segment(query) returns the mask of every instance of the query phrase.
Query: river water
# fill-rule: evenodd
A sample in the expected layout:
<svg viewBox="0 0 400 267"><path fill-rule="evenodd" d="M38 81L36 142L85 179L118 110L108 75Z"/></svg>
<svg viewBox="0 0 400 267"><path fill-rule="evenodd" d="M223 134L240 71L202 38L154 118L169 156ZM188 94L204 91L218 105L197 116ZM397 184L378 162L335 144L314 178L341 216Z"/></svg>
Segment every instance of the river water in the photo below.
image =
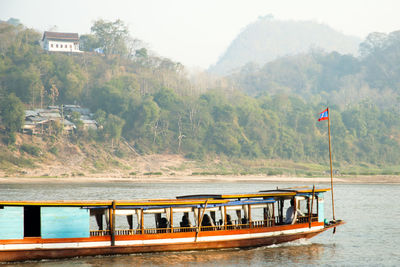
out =
<svg viewBox="0 0 400 267"><path fill-rule="evenodd" d="M302 240L282 245L245 249L237 249L181 252L177 253L156 253L90 257L59 260L5 264L0 266L52 266L71 267L82 266L86 267L109 266L248 266L382 266L400 266L400 184L373 185L369 184L339 184L334 187L335 203L335 218L346 220L346 224L337 228L336 234L332 235L332 231L326 232L310 240ZM29 200L112 199L157 198L169 198L181 195L204 193L229 193L252 192L269 189L281 188L301 185L281 183L275 184L263 182L241 183L148 183L117 182L109 183L52 183L6 184L0 184L0 200ZM330 192L325 194L325 218L332 219ZM316 187L329 187L329 184L320 184Z"/></svg>

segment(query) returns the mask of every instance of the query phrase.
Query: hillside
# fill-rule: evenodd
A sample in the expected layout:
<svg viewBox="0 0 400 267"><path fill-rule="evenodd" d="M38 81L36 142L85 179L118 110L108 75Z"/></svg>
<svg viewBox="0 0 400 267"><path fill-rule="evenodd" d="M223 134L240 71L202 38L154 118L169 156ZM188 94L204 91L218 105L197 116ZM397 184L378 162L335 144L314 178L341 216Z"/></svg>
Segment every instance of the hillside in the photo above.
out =
<svg viewBox="0 0 400 267"><path fill-rule="evenodd" d="M113 148L109 144L90 142L72 142L67 138L60 138L55 140L22 134L17 134L16 143L10 147L0 143L0 181L12 182L17 181L21 178L43 178L34 180L49 182L74 178L78 180L88 181L84 178L96 178L89 181L103 181L101 178L125 178L137 181L157 180L164 181L199 181L218 179L224 179L242 181L247 180L257 180L263 177L267 177L273 181L285 180L289 177L306 177L310 178L329 177L329 172L326 164L306 163L280 159L238 159L221 156L208 157L201 160L190 160L178 154L161 154L139 155L133 152L126 143L122 142ZM342 164L335 175L341 181L346 181L350 177L352 182L373 182L399 182L393 175L399 175L400 169L397 165L383 168L372 165L359 166L351 164ZM370 175L383 175L370 180ZM303 181L313 181L311 178ZM321 179L320 181L329 181Z"/></svg>
<svg viewBox="0 0 400 267"><path fill-rule="evenodd" d="M72 142L67 138L59 138L55 139L43 138L39 136L31 136L24 134L17 134L16 143L12 146L6 146L0 143L0 177L46 177L50 178L87 177L128 177L162 175L166 176L173 175L187 175L191 174L192 168L189 161L178 155L148 155L141 156L133 152L126 144L122 142L115 147L111 147L111 144L100 144L93 142ZM187 166L187 169L181 166Z"/></svg>
<svg viewBox="0 0 400 267"><path fill-rule="evenodd" d="M265 16L250 24L234 39L225 52L220 58L217 63L209 68L209 72L213 73L225 75L235 71L250 62L256 63L261 66L268 62L283 56L292 55L308 52L311 50L321 50L327 52L336 51L342 54L351 54L356 55L358 50L358 46L361 41L358 37L345 35L325 25L310 21L288 21L273 19L272 16Z"/></svg>
<svg viewBox="0 0 400 267"><path fill-rule="evenodd" d="M363 58L337 53L309 53L281 58L268 63L261 68L244 68L236 75L216 79L204 73L198 76L196 83L188 77L184 66L168 59L148 55L144 48L133 51L124 46L123 38L103 54L92 53L90 49L101 44L96 32L84 37L96 44L86 43L85 52L75 54L44 51L38 44L41 34L33 30L0 23L0 38L7 41L0 46L0 169L3 175L62 176L115 175L188 174L256 174L323 175L329 163L326 122L317 122L318 113L329 106L332 123L332 148L334 152L334 168L348 173L396 173L400 162L400 111L397 104L400 72L399 66L399 32L369 36L363 43ZM43 120L43 115L28 119L25 111L43 109L49 106L59 108L72 103L89 108L97 127L86 129L79 113L73 112L68 119L76 126L75 130L65 131L65 121L60 123L55 118ZM33 124L40 130L30 135L21 133L23 127ZM104 40L115 40L112 32ZM178 160L170 166L169 158ZM100 20L101 27L108 23ZM119 21L117 27L124 24Z"/></svg>

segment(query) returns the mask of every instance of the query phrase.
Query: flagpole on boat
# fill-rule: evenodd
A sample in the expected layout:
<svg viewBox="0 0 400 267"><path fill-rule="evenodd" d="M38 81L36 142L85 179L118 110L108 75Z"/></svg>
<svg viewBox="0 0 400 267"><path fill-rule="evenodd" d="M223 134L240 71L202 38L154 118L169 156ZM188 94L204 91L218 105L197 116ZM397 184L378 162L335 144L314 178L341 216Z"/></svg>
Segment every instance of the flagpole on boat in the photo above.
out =
<svg viewBox="0 0 400 267"><path fill-rule="evenodd" d="M331 191L332 201L332 205L333 221L335 221L334 203L333 183L333 176L332 161L331 144L330 124L329 108L327 108L328 116L328 129L329 147L330 165L331 184Z"/></svg>
<svg viewBox="0 0 400 267"><path fill-rule="evenodd" d="M332 201L332 205L333 223L336 223L334 209L334 202L333 183L333 175L332 160L331 143L330 124L329 108L327 107L326 109L319 114L319 118L318 121L328 120L328 132L329 150L330 164L331 184L331 189ZM335 233L336 229L336 227L334 227L333 233Z"/></svg>

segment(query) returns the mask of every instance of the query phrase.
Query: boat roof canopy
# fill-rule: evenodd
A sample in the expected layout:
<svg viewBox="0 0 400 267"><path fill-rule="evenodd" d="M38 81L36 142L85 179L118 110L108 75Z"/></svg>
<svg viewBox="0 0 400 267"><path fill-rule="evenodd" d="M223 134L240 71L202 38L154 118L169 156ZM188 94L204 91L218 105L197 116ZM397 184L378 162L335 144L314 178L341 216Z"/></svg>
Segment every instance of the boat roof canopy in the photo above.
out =
<svg viewBox="0 0 400 267"><path fill-rule="evenodd" d="M270 190L262 190L258 192L253 193L227 194L201 194L193 195L177 196L176 199L188 199L186 200L193 199L238 199L238 200L254 198L276 198L274 199L283 198L291 198L295 196L302 195L302 196L307 195L312 195L313 189L309 187L301 187L297 188L289 188ZM323 193L330 190L329 188L318 189L314 189L314 194Z"/></svg>
<svg viewBox="0 0 400 267"><path fill-rule="evenodd" d="M308 187L302 187L300 188L290 188L271 190L264 190L253 193L227 194L201 194L195 195L177 196L176 199L151 199L121 200L117 201L111 200L96 200L84 201L74 200L52 201L0 201L0 207L5 206L54 206L94 208L109 208L114 205L120 209L134 209L143 208L148 209L172 207L204 207L207 203L207 206L211 207L235 205L260 204L265 203L272 203L279 199L288 199L297 196L309 196L313 194L313 189ZM314 189L314 194L318 195L318 194L331 190L328 188L322 189Z"/></svg>
<svg viewBox="0 0 400 267"><path fill-rule="evenodd" d="M305 186L306 187L299 187L285 188L274 190L264 190L258 191L263 193L274 192L293 192L297 194L295 195L304 194L311 194L313 193L313 189L314 188ZM322 193L332 190L329 188L315 188L314 191L314 193Z"/></svg>
<svg viewBox="0 0 400 267"><path fill-rule="evenodd" d="M281 192L276 191L272 192L261 192L249 193L231 194L209 195L201 194L197 195L193 195L177 196L177 199L205 199L209 198L216 199L236 199L240 200L242 199L257 198L276 197L287 196L291 197L296 195L296 193L294 192Z"/></svg>
<svg viewBox="0 0 400 267"><path fill-rule="evenodd" d="M202 199L185 200L169 199L161 199L157 200L151 199L146 200L118 200L120 201L107 200L78 201L74 200L70 201L66 200L67 201L0 201L0 206L66 206L89 207L107 207L112 206L114 201L116 206L121 207L125 206L132 207L142 207L165 206L190 206L204 204L206 200ZM214 199L208 199L208 204L214 204L225 203L229 200Z"/></svg>

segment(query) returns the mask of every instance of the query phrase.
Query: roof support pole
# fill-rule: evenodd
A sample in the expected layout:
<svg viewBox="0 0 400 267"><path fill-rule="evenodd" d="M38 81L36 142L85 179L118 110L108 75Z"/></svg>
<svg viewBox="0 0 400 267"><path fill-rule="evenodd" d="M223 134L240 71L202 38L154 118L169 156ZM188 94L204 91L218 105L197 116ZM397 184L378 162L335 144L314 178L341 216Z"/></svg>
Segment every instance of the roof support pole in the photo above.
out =
<svg viewBox="0 0 400 267"><path fill-rule="evenodd" d="M115 200L113 200L112 205L112 211L111 215L112 214L110 222L111 226L111 246L115 246L115 213L116 205Z"/></svg>
<svg viewBox="0 0 400 267"><path fill-rule="evenodd" d="M200 217L198 222L198 226L195 237L195 242L197 242L197 239L199 234L201 230L201 226L204 215L207 207L208 202L208 198L205 202L204 209L203 207L202 213ZM200 212L199 210L199 214L200 216Z"/></svg>
<svg viewBox="0 0 400 267"><path fill-rule="evenodd" d="M312 195L311 204L311 208L309 212L309 228L311 228L312 221L313 209L313 204L315 196L315 185L313 185Z"/></svg>
<svg viewBox="0 0 400 267"><path fill-rule="evenodd" d="M170 207L170 217L169 222L170 220L170 225L171 233L173 233L174 232L173 227L173 222L174 224L173 219L173 209L174 208Z"/></svg>

